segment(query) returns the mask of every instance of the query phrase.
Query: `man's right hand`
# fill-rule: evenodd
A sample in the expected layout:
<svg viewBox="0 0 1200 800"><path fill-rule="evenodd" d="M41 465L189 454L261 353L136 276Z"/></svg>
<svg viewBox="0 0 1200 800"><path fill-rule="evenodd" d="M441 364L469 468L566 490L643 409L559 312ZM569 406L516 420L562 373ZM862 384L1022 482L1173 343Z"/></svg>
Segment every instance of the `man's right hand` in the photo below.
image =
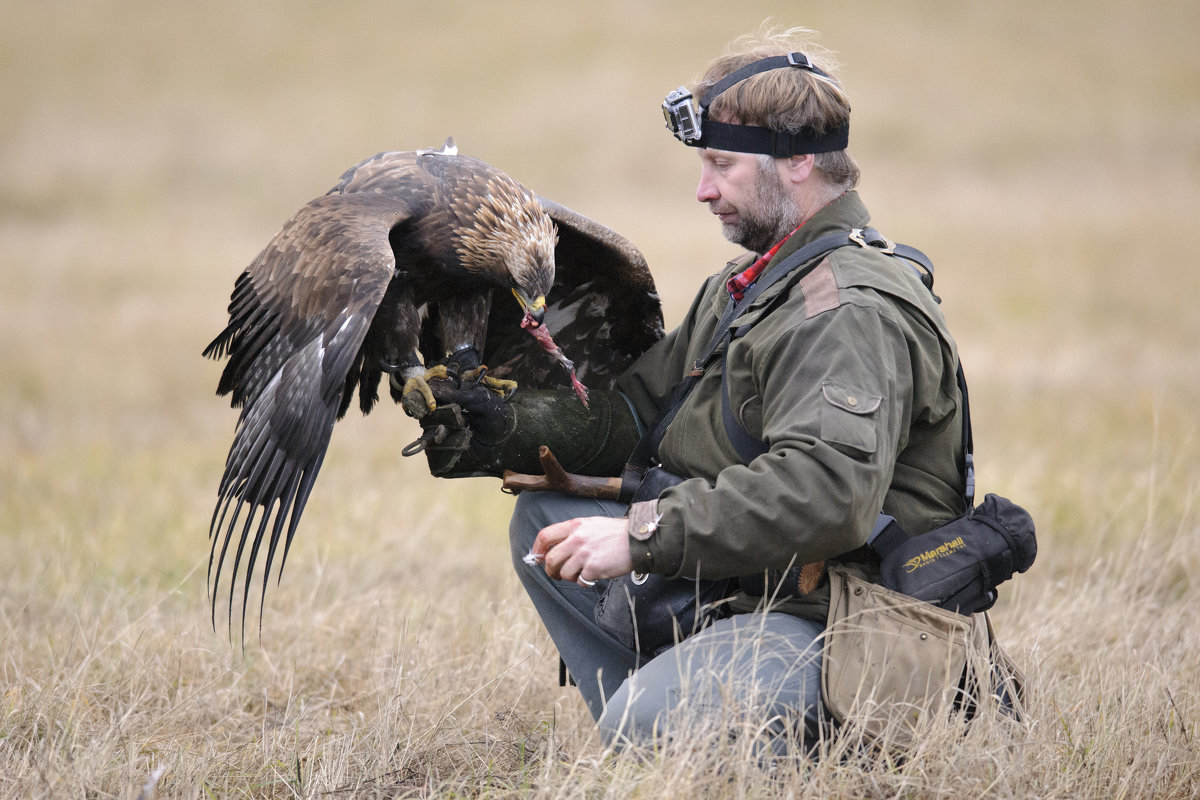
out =
<svg viewBox="0 0 1200 800"><path fill-rule="evenodd" d="M572 519L553 524L540 530L532 549L534 555L544 557L545 571L549 577L588 585L601 578L614 578L632 571L633 567L627 528L629 522L624 518L589 517Z"/></svg>

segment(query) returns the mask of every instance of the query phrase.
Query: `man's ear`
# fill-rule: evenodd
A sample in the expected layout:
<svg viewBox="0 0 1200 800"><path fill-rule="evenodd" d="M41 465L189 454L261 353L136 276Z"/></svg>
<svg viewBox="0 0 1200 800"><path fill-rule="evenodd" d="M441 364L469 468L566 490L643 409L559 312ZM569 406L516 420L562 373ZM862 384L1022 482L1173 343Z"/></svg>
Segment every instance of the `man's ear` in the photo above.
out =
<svg viewBox="0 0 1200 800"><path fill-rule="evenodd" d="M784 179L789 180L794 184L800 184L807 180L815 167L815 156L811 154L793 155L786 159L781 159L781 172Z"/></svg>

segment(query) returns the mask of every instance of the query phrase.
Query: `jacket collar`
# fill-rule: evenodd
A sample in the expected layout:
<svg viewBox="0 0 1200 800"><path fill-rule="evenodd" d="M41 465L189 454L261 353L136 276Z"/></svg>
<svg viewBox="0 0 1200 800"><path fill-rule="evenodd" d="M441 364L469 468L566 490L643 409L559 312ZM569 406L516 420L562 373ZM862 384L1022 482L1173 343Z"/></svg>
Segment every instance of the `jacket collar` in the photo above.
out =
<svg viewBox="0 0 1200 800"><path fill-rule="evenodd" d="M826 235L869 226L870 214L856 191L852 190L843 194L819 210L786 240L759 276L760 280L791 254L810 242ZM721 290L713 296L713 314L719 317L727 306L729 296L725 289L725 281L733 275L747 268L757 257L753 254L748 254L728 264L722 275ZM773 286L748 307L737 322L743 323L754 320L756 310L760 309L791 281L783 280L777 286Z"/></svg>
<svg viewBox="0 0 1200 800"><path fill-rule="evenodd" d="M855 190L849 190L819 210L785 241L766 269L765 274L789 255L810 242L828 234L868 227L871 216Z"/></svg>

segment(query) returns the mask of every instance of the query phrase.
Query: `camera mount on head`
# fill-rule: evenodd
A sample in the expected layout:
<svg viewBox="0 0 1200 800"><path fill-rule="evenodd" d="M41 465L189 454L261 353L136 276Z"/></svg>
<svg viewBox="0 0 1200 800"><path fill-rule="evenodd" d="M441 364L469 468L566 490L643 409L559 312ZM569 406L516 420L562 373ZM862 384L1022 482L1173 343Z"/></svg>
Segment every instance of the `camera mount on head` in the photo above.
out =
<svg viewBox="0 0 1200 800"><path fill-rule="evenodd" d="M828 80L833 79L802 53L794 52L786 55L764 58L731 73L715 84L698 104L690 91L682 86L666 95L662 108L667 127L686 146L771 155L779 159L801 154L828 152L845 149L848 144L848 123L828 131L818 132L808 129L791 134L757 126L739 125L705 120L707 110L715 98L734 85L761 72L783 68L805 69Z"/></svg>

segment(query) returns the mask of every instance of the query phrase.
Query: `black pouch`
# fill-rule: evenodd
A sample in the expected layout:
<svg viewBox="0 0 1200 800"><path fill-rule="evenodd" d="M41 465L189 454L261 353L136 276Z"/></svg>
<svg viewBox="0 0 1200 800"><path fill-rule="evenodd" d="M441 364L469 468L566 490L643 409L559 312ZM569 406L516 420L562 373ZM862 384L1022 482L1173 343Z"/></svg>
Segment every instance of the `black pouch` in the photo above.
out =
<svg viewBox="0 0 1200 800"><path fill-rule="evenodd" d="M631 573L610 580L594 609L594 618L598 626L630 648L651 659L683 639L699 631L715 620L728 615L724 603L732 593L736 579L721 580L669 578L660 574ZM646 471L632 501L637 502L657 498L667 487L683 482L683 478L657 466Z"/></svg>
<svg viewBox="0 0 1200 800"><path fill-rule="evenodd" d="M870 544L881 557L881 584L887 588L961 614L970 614L991 608L997 597L996 587L1018 572L1023 573L1032 565L1036 555L1035 525L1027 511L1006 498L989 493L981 504L949 523L919 536L909 537L893 522L879 526Z"/></svg>
<svg viewBox="0 0 1200 800"><path fill-rule="evenodd" d="M596 624L630 648L649 658L656 656L720 618L729 615L724 604L732 592L733 580L720 580L669 578L659 574L642 574L632 573L611 580L594 608Z"/></svg>
<svg viewBox="0 0 1200 800"><path fill-rule="evenodd" d="M648 469L644 472L638 485L632 496L630 502L640 502L655 499L660 496L665 489L683 482L686 479L661 467L657 466Z"/></svg>

